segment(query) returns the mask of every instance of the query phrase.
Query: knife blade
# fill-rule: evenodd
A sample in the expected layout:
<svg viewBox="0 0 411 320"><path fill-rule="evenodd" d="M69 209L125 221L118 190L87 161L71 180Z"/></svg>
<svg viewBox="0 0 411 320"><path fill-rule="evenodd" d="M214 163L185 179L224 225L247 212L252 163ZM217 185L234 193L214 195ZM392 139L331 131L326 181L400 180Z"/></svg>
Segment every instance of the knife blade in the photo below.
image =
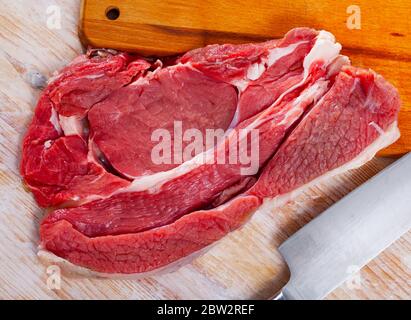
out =
<svg viewBox="0 0 411 320"><path fill-rule="evenodd" d="M375 176L332 206L293 235L280 246L279 250L289 267L291 276L289 281L275 299L280 300L306 299L311 300L322 299L351 276L353 268L361 268L402 235L411 229L411 153L409 153Z"/></svg>

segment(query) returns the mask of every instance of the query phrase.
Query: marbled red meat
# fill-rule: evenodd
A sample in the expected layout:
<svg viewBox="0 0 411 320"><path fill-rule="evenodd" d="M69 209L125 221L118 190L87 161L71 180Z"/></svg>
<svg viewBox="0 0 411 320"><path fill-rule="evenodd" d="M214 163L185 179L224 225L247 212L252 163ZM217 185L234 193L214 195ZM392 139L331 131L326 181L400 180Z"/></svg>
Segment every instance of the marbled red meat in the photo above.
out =
<svg viewBox="0 0 411 320"><path fill-rule="evenodd" d="M40 224L41 247L56 258L103 274L123 273L143 273L161 268L201 250L242 225L265 199L273 199L273 205L280 205L294 196L299 190L324 177L360 165L371 158L376 152L398 138L397 117L401 103L396 89L374 72L349 66L349 59L338 54L341 48L330 33L304 28L291 30L283 39L256 44L232 45L214 45L190 51L171 63L108 50L91 50L62 70L43 92L23 143L21 174L41 207L54 207ZM155 129L164 129L171 133L171 142L176 143L173 131L176 121L181 123L181 130L194 129L204 136L208 129L226 132L216 145L209 146L204 143L182 162L157 163L152 160L152 151L155 145L151 138ZM247 172L247 164L240 162L218 162L219 155L229 158L229 147L242 134L245 149L236 158L253 153L258 156L255 168ZM185 140L180 147L190 145Z"/></svg>

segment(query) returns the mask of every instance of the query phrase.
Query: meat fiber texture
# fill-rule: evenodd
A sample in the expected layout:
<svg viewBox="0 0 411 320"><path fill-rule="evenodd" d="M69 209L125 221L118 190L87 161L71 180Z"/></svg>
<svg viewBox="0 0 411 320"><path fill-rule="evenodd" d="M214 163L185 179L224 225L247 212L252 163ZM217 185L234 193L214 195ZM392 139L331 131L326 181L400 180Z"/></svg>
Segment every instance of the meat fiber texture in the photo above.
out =
<svg viewBox="0 0 411 320"><path fill-rule="evenodd" d="M145 274L178 262L207 247L244 224L264 201L274 207L283 205L309 185L327 177L361 165L399 137L397 122L400 100L396 89L375 72L351 66L348 58L339 54L341 46L329 32L298 28L290 31L283 39L254 44L232 45L213 45L191 51L181 56L159 60L108 50L92 50L76 59L49 82L38 103L33 120L24 139L21 173L39 205L50 209L40 225L41 256L83 270L102 275L125 274ZM152 153L156 146L152 138L154 129L167 129L175 148L175 122L180 124L180 132L195 128L197 133L204 134L210 129L224 130L223 138L214 145L192 150L190 157L163 163L153 162ZM253 152L258 154L255 170L248 171L242 161L218 162L218 155L231 156L226 151L229 144L246 140L246 153ZM184 139L179 148L187 147L190 143ZM255 128L258 136L251 136Z"/></svg>

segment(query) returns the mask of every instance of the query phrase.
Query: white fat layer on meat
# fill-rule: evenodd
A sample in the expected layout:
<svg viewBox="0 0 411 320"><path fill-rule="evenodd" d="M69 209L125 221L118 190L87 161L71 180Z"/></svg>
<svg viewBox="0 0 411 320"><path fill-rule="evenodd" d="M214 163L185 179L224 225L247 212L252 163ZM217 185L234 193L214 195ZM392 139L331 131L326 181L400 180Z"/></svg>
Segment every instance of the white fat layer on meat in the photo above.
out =
<svg viewBox="0 0 411 320"><path fill-rule="evenodd" d="M312 85L307 88L294 100L293 105L294 106L300 105L300 104L306 100L309 100L315 103L327 90L329 81L325 80L321 79L323 80L318 80Z"/></svg>
<svg viewBox="0 0 411 320"><path fill-rule="evenodd" d="M303 44L309 43L307 41L301 41L290 45L286 47L277 47L273 49L269 50L269 54L266 58L262 58L262 62L252 64L247 71L247 79L253 81L258 80L266 70L273 65L279 60L284 57L294 52L297 47Z"/></svg>
<svg viewBox="0 0 411 320"><path fill-rule="evenodd" d="M297 115L297 118L304 111L301 105L303 103L309 102L310 103L315 103L327 92L329 80L322 79L317 81L307 88L292 102L292 106L286 113L281 121L277 124L278 126L285 125L290 121L290 117ZM245 128L248 131L258 128L262 124L271 118L264 115L270 112L270 108L269 107L263 114L253 121L250 125Z"/></svg>
<svg viewBox="0 0 411 320"><path fill-rule="evenodd" d="M377 132L381 135L385 134L384 133L384 130L376 123L373 121L369 123L369 125L376 129Z"/></svg>
<svg viewBox="0 0 411 320"><path fill-rule="evenodd" d="M335 42L334 36L330 33L326 31L322 30L317 37L316 41L313 47L308 54L304 59L303 63L304 71L304 76L301 81L282 93L279 97L275 103L280 102L286 95L305 84L309 76L310 71L312 65L316 62L321 61L324 63L324 67L328 67L339 55L341 48L340 44Z"/></svg>
<svg viewBox="0 0 411 320"><path fill-rule="evenodd" d="M104 74L106 73L101 73L99 74L95 74L87 75L82 77L78 77L79 80L81 78L86 79L95 79L100 78L106 75Z"/></svg>
<svg viewBox="0 0 411 320"><path fill-rule="evenodd" d="M304 69L304 81L308 76L312 65L317 61L323 61L326 66L330 64L339 54L342 48L341 44L335 42L335 37L329 32L321 30L317 37L314 45L304 59L303 65ZM296 48L302 44L308 43L308 41L302 41L290 45L286 47L278 47L270 50L268 56L259 63L255 63L251 65L247 72L247 79L240 80L232 84L237 86L240 92L244 91L247 87L250 81L257 80L264 72L266 70L280 59L294 52Z"/></svg>
<svg viewBox="0 0 411 320"><path fill-rule="evenodd" d="M266 69L266 67L264 63L254 63L254 64L250 66L247 72L247 78L250 80L256 80L263 74Z"/></svg>
<svg viewBox="0 0 411 320"><path fill-rule="evenodd" d="M359 167L372 159L378 151L388 146L396 141L401 136L396 122L393 122L386 131L382 134L371 144L356 157L352 160L341 166L315 179L301 187L291 192L272 198L266 198L261 206L257 211L267 210L271 211L284 205L315 185L322 183L334 176ZM217 241L212 244L194 253L165 266L149 272L129 274L109 273L105 273L97 272L87 268L76 265L54 254L39 246L38 257L45 265L57 265L62 268L65 273L75 275L82 275L90 277L129 279L137 279L149 276L172 272L193 259L203 254L219 242ZM228 205L224 204L218 208L221 210ZM228 202L231 203L234 199Z"/></svg>
<svg viewBox="0 0 411 320"><path fill-rule="evenodd" d="M63 131L65 136L76 135L82 136L83 132L83 125L82 118L75 116L66 117L59 115L60 125Z"/></svg>
<svg viewBox="0 0 411 320"><path fill-rule="evenodd" d="M317 62L323 62L324 67L328 67L332 63L337 70L339 64L343 65L349 63L348 58L338 58L345 56L340 56L339 53L342 47L339 43L336 43L333 35L327 31L321 30L318 35L314 44L310 51L304 59L303 63L304 71L302 80L282 93L274 103L275 104L280 103L285 96L291 92L305 84L309 76L312 65ZM237 108L230 126L230 128L234 127L238 121L238 110ZM277 52L272 63L281 58L280 53ZM292 52L299 45L305 42L301 42L294 44L295 46L288 54ZM241 92L246 88L238 87L241 94ZM333 70L329 72L335 72Z"/></svg>
<svg viewBox="0 0 411 320"><path fill-rule="evenodd" d="M266 70L273 65L279 60L284 57L294 52L298 46L308 43L308 41L301 41L290 45L286 47L278 47L271 49L266 57L262 57L261 62L258 62L251 65L247 71L246 75L246 79L235 80L231 83L236 86L240 92L243 92L248 86L250 82L259 79Z"/></svg>
<svg viewBox="0 0 411 320"><path fill-rule="evenodd" d="M270 210L281 207L301 194L308 189L314 186L327 181L329 179L335 176L343 173L349 170L355 169L360 167L372 159L378 151L387 147L399 139L400 135L400 130L399 132L397 121L395 121L388 127L386 131L383 131L378 138L361 152L360 154L350 161L339 167L334 169L294 190L286 194L280 195L274 198L265 198L262 207L258 210L265 210L265 208Z"/></svg>
<svg viewBox="0 0 411 320"><path fill-rule="evenodd" d="M276 63L278 60L285 56L290 54L295 51L296 48L303 44L306 44L310 41L301 41L290 45L286 47L277 47L273 49L272 48L269 52L267 63L268 68L269 67Z"/></svg>
<svg viewBox="0 0 411 320"><path fill-rule="evenodd" d="M148 191L154 193L160 190L161 186L169 181L170 181L189 172L206 163L210 163L214 156L215 148L210 149L197 155L190 160L185 162L177 167L167 171L161 172L156 173L148 176L145 176L134 179L132 183L128 186L122 189L117 190L115 194L119 193L130 192Z"/></svg>
<svg viewBox="0 0 411 320"><path fill-rule="evenodd" d="M305 90L297 97L293 103L293 107L287 112L284 118L278 125L285 125L289 122L291 117L297 112L301 115L304 111L301 104L308 101L311 105L311 103L315 104L321 99L328 89L328 85L329 81L319 80Z"/></svg>
<svg viewBox="0 0 411 320"><path fill-rule="evenodd" d="M319 79L312 85L307 88L295 99L293 103L293 107L287 113L285 117L278 125L282 125L286 124L290 116L295 115L296 110L303 101L308 100L315 104L320 100L327 91L329 81L324 79ZM341 67L350 63L348 57L342 55L338 55L330 62L327 77L331 77L340 71ZM253 129L259 126L262 122L267 121L260 116L251 123L246 129L248 130ZM275 106L281 102L281 99L277 99L277 101L269 108L267 108L263 115L267 113L271 107Z"/></svg>
<svg viewBox="0 0 411 320"><path fill-rule="evenodd" d="M318 35L315 43L313 47L305 58L303 63L304 71L304 78L308 77L309 72L311 67L313 63L317 61L322 60L326 66L330 64L339 54L342 48L341 44L335 42L335 37L329 32L321 30Z"/></svg>
<svg viewBox="0 0 411 320"><path fill-rule="evenodd" d="M54 108L51 108L51 115L49 120L50 122L58 133L59 134L63 133L62 132L62 129L59 122L59 117L57 113Z"/></svg>
<svg viewBox="0 0 411 320"><path fill-rule="evenodd" d="M50 84L62 78L64 74L65 73L58 73L58 71L55 71L52 76L48 79L47 84ZM99 74L94 74L77 77L77 79L96 79L105 76L105 73L101 73Z"/></svg>
<svg viewBox="0 0 411 320"><path fill-rule="evenodd" d="M242 80L234 80L232 84L237 88L240 93L245 91L245 90L248 86L250 81L245 79L240 79Z"/></svg>
<svg viewBox="0 0 411 320"><path fill-rule="evenodd" d="M338 55L332 62L329 66L328 69L328 77L335 75L340 72L341 68L345 65L349 65L351 64L350 59L346 56L342 55Z"/></svg>

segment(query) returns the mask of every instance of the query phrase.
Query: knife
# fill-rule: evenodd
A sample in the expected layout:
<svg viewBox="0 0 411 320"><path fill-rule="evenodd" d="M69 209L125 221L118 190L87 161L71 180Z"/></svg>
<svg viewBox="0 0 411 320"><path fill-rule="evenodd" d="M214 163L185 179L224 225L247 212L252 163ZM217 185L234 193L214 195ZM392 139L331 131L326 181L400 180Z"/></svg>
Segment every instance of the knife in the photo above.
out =
<svg viewBox="0 0 411 320"><path fill-rule="evenodd" d="M402 235L411 229L411 152L400 159L339 201L298 231L280 246L279 250L290 270L290 280L281 291L272 299L277 300L294 300L298 299L311 300L322 299L346 280L352 276L351 270L361 268Z"/></svg>

